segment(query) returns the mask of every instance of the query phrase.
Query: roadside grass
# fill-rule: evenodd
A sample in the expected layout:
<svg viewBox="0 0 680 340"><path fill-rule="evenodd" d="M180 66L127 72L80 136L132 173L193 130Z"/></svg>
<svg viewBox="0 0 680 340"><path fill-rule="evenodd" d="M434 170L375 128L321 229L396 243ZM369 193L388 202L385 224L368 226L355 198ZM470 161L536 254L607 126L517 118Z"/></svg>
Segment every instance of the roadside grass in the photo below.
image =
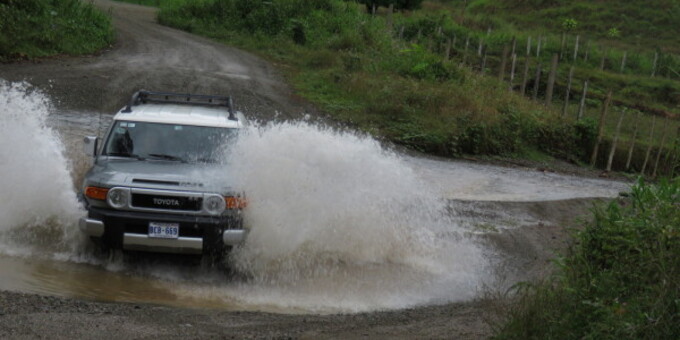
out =
<svg viewBox="0 0 680 340"><path fill-rule="evenodd" d="M92 4L76 0L47 1L41 0L7 0L0 2L0 55L0 61L8 61L44 57L59 54L75 55L93 53L111 44L115 38L110 17L97 9Z"/></svg>
<svg viewBox="0 0 680 340"><path fill-rule="evenodd" d="M680 177L673 181L663 180L655 185L646 184L641 181L633 187L630 197L594 209L594 221L575 234L575 242L566 256L557 261L558 268L555 274L542 282L515 285L515 302L506 307L507 318L496 325L496 339L680 339L680 266Z"/></svg>

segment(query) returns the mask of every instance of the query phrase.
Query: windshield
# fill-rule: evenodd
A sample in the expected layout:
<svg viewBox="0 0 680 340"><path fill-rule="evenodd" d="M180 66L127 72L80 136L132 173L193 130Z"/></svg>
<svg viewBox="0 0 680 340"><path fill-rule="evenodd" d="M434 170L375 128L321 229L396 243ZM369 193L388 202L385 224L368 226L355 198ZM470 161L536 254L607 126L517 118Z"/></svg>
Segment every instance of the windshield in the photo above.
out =
<svg viewBox="0 0 680 340"><path fill-rule="evenodd" d="M116 121L106 143L103 154L112 156L131 157L141 159L159 159L175 161L198 162L217 162L223 160L228 144L233 143L237 132L235 128L210 127L174 124L166 124L142 122Z"/></svg>

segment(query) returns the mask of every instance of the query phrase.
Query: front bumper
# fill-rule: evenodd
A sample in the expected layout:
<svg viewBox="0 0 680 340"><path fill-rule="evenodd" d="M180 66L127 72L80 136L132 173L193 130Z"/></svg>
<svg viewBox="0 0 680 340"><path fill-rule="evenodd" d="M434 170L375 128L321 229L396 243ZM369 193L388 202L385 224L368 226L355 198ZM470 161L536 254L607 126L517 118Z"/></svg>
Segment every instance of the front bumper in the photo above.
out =
<svg viewBox="0 0 680 340"><path fill-rule="evenodd" d="M178 215L140 212L122 211L98 208L90 206L87 217L80 218L79 225L82 232L91 237L101 239L102 243L110 248L153 252L187 254L219 254L244 241L248 232L242 228L242 218L237 215L229 215L216 217L187 215ZM148 228L149 222L164 222L179 223L180 229L179 237L175 239L154 238L148 236Z"/></svg>

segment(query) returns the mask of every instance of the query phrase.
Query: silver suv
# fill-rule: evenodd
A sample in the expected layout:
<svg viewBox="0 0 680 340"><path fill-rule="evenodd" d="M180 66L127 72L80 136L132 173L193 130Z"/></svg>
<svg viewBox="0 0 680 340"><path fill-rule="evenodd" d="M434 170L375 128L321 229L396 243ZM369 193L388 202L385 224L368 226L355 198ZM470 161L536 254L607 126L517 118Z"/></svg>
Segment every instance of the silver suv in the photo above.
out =
<svg viewBox="0 0 680 340"><path fill-rule="evenodd" d="M104 248L155 252L220 256L245 239L247 233L244 229L241 212L246 204L245 197L230 181L225 161L230 146L234 141L242 124L235 114L231 97L139 91L133 95L128 104L117 113L101 146L97 137L85 137L85 151L94 156L94 164L84 178L82 193L88 214L79 221L79 229Z"/></svg>

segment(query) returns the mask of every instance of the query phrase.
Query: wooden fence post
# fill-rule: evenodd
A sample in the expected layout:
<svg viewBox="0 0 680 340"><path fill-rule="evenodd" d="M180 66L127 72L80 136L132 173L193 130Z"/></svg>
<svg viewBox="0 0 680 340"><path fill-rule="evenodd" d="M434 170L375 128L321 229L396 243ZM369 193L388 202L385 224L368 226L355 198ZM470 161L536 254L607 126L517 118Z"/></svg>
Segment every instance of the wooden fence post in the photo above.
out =
<svg viewBox="0 0 680 340"><path fill-rule="evenodd" d="M447 61L450 59L450 53L452 44L452 40L449 38L447 41L446 47L445 49L444 60Z"/></svg>
<svg viewBox="0 0 680 340"><path fill-rule="evenodd" d="M646 153L645 157L641 171L640 170L641 175L644 175L649 158L653 144L653 137L655 128L655 124L656 116L653 116L652 127L650 131L650 133L648 143L649 144Z"/></svg>
<svg viewBox="0 0 680 340"><path fill-rule="evenodd" d="M658 150L656 158L652 175L653 178L656 178L658 168L661 155L665 146L666 139L668 130L667 126L668 124L668 117L666 117L664 122L662 138L661 143Z"/></svg>
<svg viewBox="0 0 680 340"><path fill-rule="evenodd" d="M515 36L513 36L511 44L512 46L511 55L516 53L516 46L517 40Z"/></svg>
<svg viewBox="0 0 680 340"><path fill-rule="evenodd" d="M576 38L574 47L573 60L576 61L577 59L579 47L579 41L580 35L577 35Z"/></svg>
<svg viewBox="0 0 680 340"><path fill-rule="evenodd" d="M621 124L625 115L626 109L624 108L621 112L619 119L617 123L615 134L609 154L607 162L606 171L610 172L618 141L620 132Z"/></svg>
<svg viewBox="0 0 680 340"><path fill-rule="evenodd" d="M501 63L499 72L498 77L499 80L502 81L504 80L506 67L508 54L509 52L509 47L508 45L504 45L502 55Z"/></svg>
<svg viewBox="0 0 680 340"><path fill-rule="evenodd" d="M620 73L623 73L625 68L627 57L627 51L625 51L623 56L622 59L620 69Z"/></svg>
<svg viewBox="0 0 680 340"><path fill-rule="evenodd" d="M573 64L570 68L569 72L564 101L563 111L562 114L562 118L566 117L567 115L570 97L570 93L573 79L574 69L574 68Z"/></svg>
<svg viewBox="0 0 680 340"><path fill-rule="evenodd" d="M487 47L485 44L482 48L482 52L483 54L481 60L480 71L481 75L485 73L487 57Z"/></svg>
<svg viewBox="0 0 680 340"><path fill-rule="evenodd" d="M398 36L400 41L401 40L403 39L404 29L405 31L405 26L401 25L403 26L400 26L400 27Z"/></svg>
<svg viewBox="0 0 680 340"><path fill-rule="evenodd" d="M391 30L393 26L393 18L394 4L392 3L391 2L388 8L387 23L388 28Z"/></svg>
<svg viewBox="0 0 680 340"><path fill-rule="evenodd" d="M655 77L657 65L659 55L657 50L654 55L653 64L652 68L651 77Z"/></svg>
<svg viewBox="0 0 680 340"><path fill-rule="evenodd" d="M605 119L611 102L612 96L612 90L609 90L606 97L600 117L598 128L598 132L596 142L591 156L590 163L591 167L595 165L597 159L599 148L599 144L601 143L604 131Z"/></svg>
<svg viewBox="0 0 680 340"><path fill-rule="evenodd" d="M542 37L539 35L537 43L536 56L538 59L540 56L542 40Z"/></svg>
<svg viewBox="0 0 680 340"><path fill-rule="evenodd" d="M527 53L526 53L528 57L531 53L531 37L530 35L527 39Z"/></svg>
<svg viewBox="0 0 680 340"><path fill-rule="evenodd" d="M480 56L481 57L483 52L483 48L484 46L482 37L479 38L478 52L478 56Z"/></svg>
<svg viewBox="0 0 680 340"><path fill-rule="evenodd" d="M514 81L516 68L517 54L515 53L512 54L511 71L509 85L509 90L512 91L514 86Z"/></svg>
<svg viewBox="0 0 680 340"><path fill-rule="evenodd" d="M545 103L548 107L552 102L555 80L558 64L559 58L559 54L555 53L552 58L547 87L546 92L546 98Z"/></svg>
<svg viewBox="0 0 680 340"><path fill-rule="evenodd" d="M526 88L528 81L529 72L530 64L530 57L528 54L525 59L523 75L522 82L520 88L521 95L524 96L526 92Z"/></svg>
<svg viewBox="0 0 680 340"><path fill-rule="evenodd" d="M536 69L534 85L532 99L535 100L537 99L539 87L540 85L541 72L541 68L542 66L540 60L539 62Z"/></svg>
<svg viewBox="0 0 680 340"><path fill-rule="evenodd" d="M588 88L588 80L585 80L584 83L582 91L581 99L580 100L579 107L577 115L577 121L582 119L585 109L585 104Z"/></svg>
<svg viewBox="0 0 680 340"><path fill-rule="evenodd" d="M470 39L469 33L466 39L463 55L463 58L461 63L464 65L466 64L468 51L469 47Z"/></svg>
<svg viewBox="0 0 680 340"><path fill-rule="evenodd" d="M632 156L636 142L639 126L639 122L641 115L641 111L638 111L634 122L634 132L632 138L631 144L629 148L628 153L627 159L625 167L625 171L629 170L632 159Z"/></svg>
<svg viewBox="0 0 680 340"><path fill-rule="evenodd" d="M604 70L605 64L605 62L607 58L608 52L609 54L608 49L605 49L605 50L602 55L600 63L600 70Z"/></svg>

